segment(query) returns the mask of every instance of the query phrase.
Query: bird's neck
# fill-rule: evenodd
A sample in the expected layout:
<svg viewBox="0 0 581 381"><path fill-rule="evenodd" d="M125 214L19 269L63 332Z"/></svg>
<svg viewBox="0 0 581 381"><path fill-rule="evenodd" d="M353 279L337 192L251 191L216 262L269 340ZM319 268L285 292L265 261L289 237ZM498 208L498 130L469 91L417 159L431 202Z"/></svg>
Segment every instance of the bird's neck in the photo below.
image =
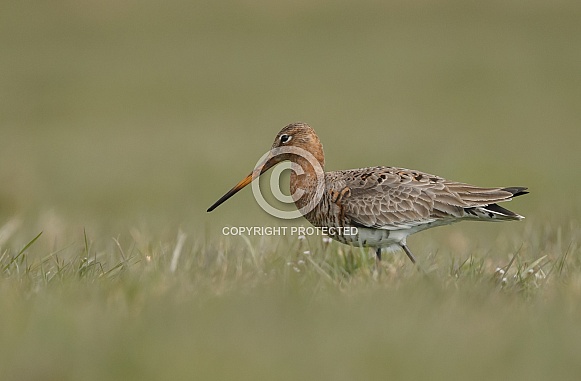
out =
<svg viewBox="0 0 581 381"><path fill-rule="evenodd" d="M301 157L292 161L293 170L291 168L290 181L290 191L296 206L300 209L310 204L316 202L318 195L323 191L325 186L324 167L324 162L317 160L314 166L310 161Z"/></svg>

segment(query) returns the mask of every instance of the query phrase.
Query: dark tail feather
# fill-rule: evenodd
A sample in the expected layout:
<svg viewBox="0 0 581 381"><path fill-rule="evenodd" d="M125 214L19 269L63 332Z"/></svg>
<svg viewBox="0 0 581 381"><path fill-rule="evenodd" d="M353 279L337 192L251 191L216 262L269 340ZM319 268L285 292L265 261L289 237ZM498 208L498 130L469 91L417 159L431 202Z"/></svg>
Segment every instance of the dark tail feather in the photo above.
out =
<svg viewBox="0 0 581 381"><path fill-rule="evenodd" d="M505 218L519 220L525 217L523 217L505 208L500 206L497 204L490 204L483 207L482 208L487 211L492 212L493 212L496 217L499 218Z"/></svg>
<svg viewBox="0 0 581 381"><path fill-rule="evenodd" d="M488 220L495 220L499 221L506 220L522 220L524 217L505 208L500 206L496 203L492 203L478 207L466 208L464 210L469 216L469 218L477 217L477 219ZM511 193L512 197L507 197L506 202L512 198L529 193L526 187L508 187L501 190Z"/></svg>
<svg viewBox="0 0 581 381"><path fill-rule="evenodd" d="M524 187L506 187L508 188L504 188L501 190L506 191L512 193L513 197L516 197L522 195L528 194L528 188Z"/></svg>

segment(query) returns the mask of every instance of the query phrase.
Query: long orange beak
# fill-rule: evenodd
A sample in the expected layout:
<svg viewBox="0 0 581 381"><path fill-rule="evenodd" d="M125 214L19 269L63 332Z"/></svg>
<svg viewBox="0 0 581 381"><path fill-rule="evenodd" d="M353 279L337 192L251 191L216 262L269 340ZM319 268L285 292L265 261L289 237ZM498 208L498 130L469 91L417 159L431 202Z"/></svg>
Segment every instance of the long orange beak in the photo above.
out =
<svg viewBox="0 0 581 381"><path fill-rule="evenodd" d="M275 160L271 160L272 156L269 155L262 163L255 168L256 169L243 179L217 201L213 205L207 209L207 213L212 211L239 191L252 182L253 178L257 178L277 163Z"/></svg>

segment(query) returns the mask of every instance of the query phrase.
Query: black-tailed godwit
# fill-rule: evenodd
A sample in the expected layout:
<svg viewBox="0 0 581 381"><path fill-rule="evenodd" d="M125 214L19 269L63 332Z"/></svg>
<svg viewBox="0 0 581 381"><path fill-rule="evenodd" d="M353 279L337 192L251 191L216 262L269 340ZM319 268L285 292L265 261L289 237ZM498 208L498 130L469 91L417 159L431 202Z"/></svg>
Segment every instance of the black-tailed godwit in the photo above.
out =
<svg viewBox="0 0 581 381"><path fill-rule="evenodd" d="M305 123L292 123L283 128L277 135L268 155L251 173L236 185L206 211L211 211L276 164L288 160L294 166L290 178L290 192L297 207L308 221L317 227L339 229L329 229L331 237L342 243L374 248L377 258L381 259L382 248L401 247L414 264L416 259L405 243L408 235L427 229L464 220L492 221L519 220L525 218L496 204L527 193L526 187L485 188L447 180L441 177L413 170L382 166L327 172L322 172L325 162L322 144L313 129ZM315 165L304 154L305 150L309 157L317 159ZM346 231L356 231L356 234L342 234ZM346 227L356 227L357 229L340 229Z"/></svg>

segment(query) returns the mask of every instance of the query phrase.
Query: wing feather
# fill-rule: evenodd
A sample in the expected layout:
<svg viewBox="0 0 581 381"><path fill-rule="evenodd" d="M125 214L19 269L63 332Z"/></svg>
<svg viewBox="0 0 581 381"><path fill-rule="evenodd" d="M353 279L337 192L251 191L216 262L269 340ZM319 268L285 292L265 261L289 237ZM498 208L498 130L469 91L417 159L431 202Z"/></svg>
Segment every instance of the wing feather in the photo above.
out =
<svg viewBox="0 0 581 381"><path fill-rule="evenodd" d="M464 208L481 207L498 202L510 200L513 195L510 191L500 188L484 188L462 183L448 181L440 177L417 171L391 167L374 167L344 171L329 172L327 184L339 191L348 186L349 192L339 200L345 216L349 223L367 227L391 229L420 225L437 220L463 218L466 214Z"/></svg>

